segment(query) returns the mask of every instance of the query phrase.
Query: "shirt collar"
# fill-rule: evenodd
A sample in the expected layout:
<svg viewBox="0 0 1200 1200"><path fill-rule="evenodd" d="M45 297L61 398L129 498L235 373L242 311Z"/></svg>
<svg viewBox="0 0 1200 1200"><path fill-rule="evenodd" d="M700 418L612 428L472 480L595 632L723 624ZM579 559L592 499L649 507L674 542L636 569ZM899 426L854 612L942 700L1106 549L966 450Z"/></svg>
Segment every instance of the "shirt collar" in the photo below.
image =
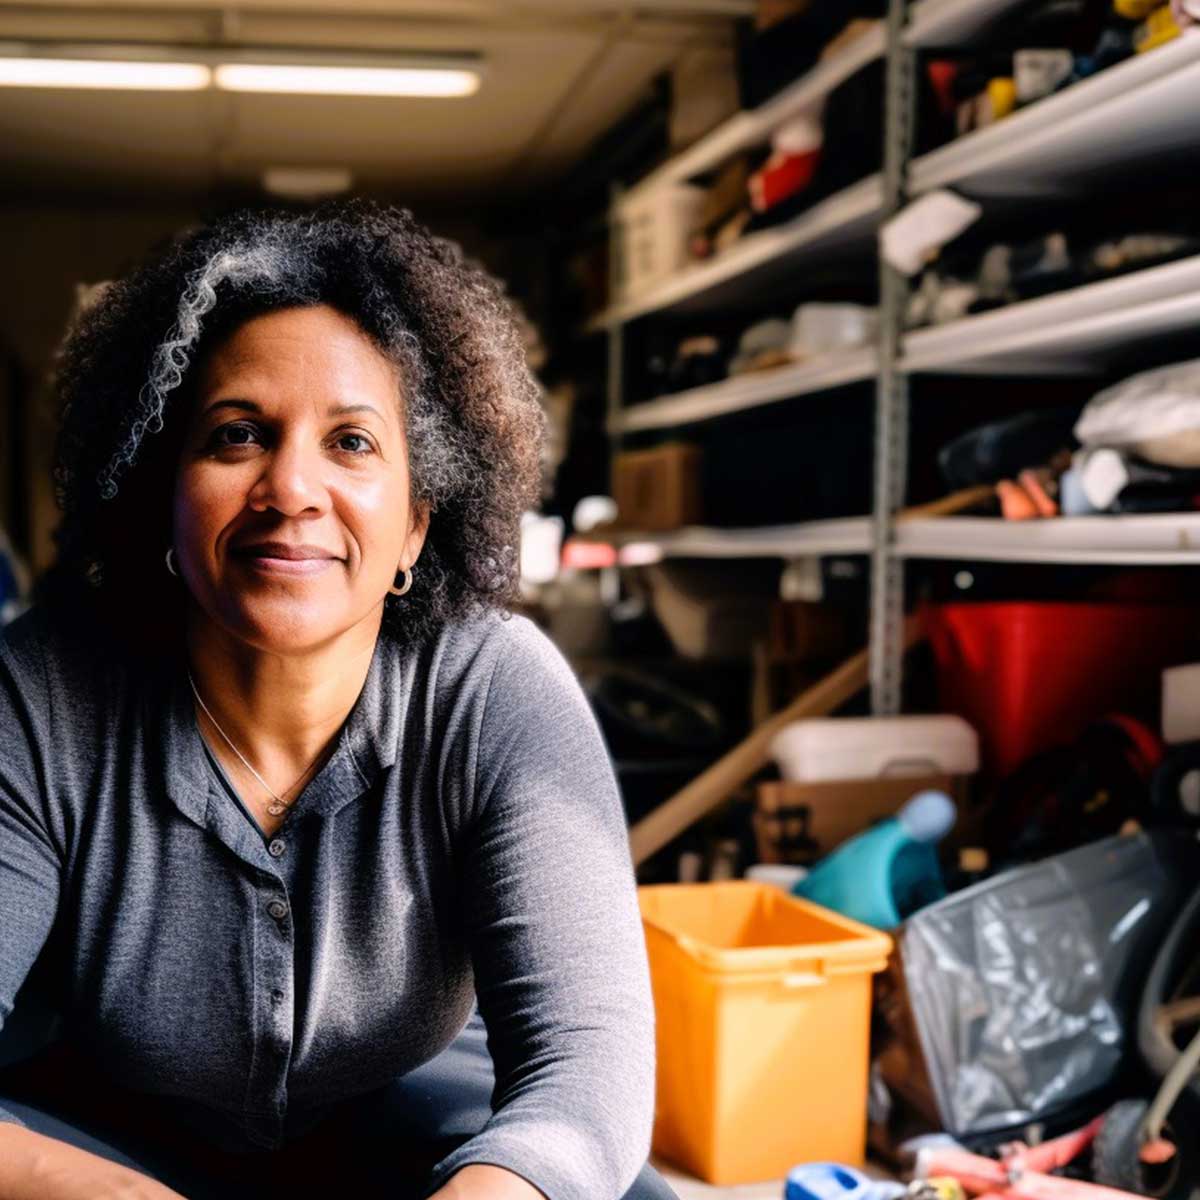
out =
<svg viewBox="0 0 1200 1200"><path fill-rule="evenodd" d="M402 655L387 633L379 634L363 686L340 731L333 753L295 802L289 822L313 815L330 816L370 790L396 759L402 715L400 711ZM149 727L161 720L167 794L177 808L200 827L210 827L210 789L215 782L205 754L188 677L186 657L181 650L167 661L157 700L151 700L148 713Z"/></svg>

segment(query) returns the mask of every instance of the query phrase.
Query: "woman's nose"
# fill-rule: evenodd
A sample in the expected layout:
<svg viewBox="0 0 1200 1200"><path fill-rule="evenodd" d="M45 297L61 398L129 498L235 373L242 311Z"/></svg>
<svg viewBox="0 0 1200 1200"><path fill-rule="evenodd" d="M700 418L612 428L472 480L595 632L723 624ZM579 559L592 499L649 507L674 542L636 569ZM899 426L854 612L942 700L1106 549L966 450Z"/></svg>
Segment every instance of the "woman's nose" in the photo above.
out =
<svg viewBox="0 0 1200 1200"><path fill-rule="evenodd" d="M323 461L318 449L309 450L295 440L283 439L262 457L262 470L251 491L249 501L251 508L260 511L272 508L288 516L296 516L308 511L315 513L323 512L328 505L328 494L323 477Z"/></svg>

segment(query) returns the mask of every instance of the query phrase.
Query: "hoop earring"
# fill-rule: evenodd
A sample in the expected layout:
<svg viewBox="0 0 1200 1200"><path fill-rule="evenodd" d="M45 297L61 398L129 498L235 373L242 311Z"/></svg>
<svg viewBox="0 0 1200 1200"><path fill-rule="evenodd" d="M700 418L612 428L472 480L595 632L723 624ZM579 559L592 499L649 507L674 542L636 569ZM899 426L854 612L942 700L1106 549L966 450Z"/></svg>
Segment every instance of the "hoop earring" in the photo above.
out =
<svg viewBox="0 0 1200 1200"><path fill-rule="evenodd" d="M178 577L179 573L175 564L173 547L169 547L166 552L165 557L166 567L170 574Z"/></svg>
<svg viewBox="0 0 1200 1200"><path fill-rule="evenodd" d="M414 569L410 567L406 570L400 572L405 576L405 580L402 586L398 587L393 583L388 590L390 594L398 596L403 596L410 590L413 581Z"/></svg>

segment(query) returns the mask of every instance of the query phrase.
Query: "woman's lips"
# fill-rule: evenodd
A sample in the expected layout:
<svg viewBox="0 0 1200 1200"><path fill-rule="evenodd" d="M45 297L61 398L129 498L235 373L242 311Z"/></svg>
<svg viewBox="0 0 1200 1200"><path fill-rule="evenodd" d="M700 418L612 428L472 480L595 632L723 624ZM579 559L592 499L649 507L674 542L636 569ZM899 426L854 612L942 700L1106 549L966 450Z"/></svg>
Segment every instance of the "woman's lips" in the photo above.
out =
<svg viewBox="0 0 1200 1200"><path fill-rule="evenodd" d="M293 576L308 576L317 574L329 568L335 560L314 558L294 560L269 556L247 555L242 558L256 570L266 573Z"/></svg>
<svg viewBox="0 0 1200 1200"><path fill-rule="evenodd" d="M319 547L303 545L295 546L279 543L259 543L234 549L234 556L256 570L267 574L293 576L308 576L321 573L338 561L338 557Z"/></svg>

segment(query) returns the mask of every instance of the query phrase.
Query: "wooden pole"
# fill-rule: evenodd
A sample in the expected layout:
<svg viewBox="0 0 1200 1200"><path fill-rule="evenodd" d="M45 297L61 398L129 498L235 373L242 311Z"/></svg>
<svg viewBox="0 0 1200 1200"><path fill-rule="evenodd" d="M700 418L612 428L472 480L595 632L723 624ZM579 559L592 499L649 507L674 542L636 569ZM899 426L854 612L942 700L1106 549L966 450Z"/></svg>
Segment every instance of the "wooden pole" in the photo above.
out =
<svg viewBox="0 0 1200 1200"><path fill-rule="evenodd" d="M982 505L996 498L996 489L994 485L980 485L952 493L930 503L905 509L897 514L895 522L900 523L913 520L950 516Z"/></svg>

